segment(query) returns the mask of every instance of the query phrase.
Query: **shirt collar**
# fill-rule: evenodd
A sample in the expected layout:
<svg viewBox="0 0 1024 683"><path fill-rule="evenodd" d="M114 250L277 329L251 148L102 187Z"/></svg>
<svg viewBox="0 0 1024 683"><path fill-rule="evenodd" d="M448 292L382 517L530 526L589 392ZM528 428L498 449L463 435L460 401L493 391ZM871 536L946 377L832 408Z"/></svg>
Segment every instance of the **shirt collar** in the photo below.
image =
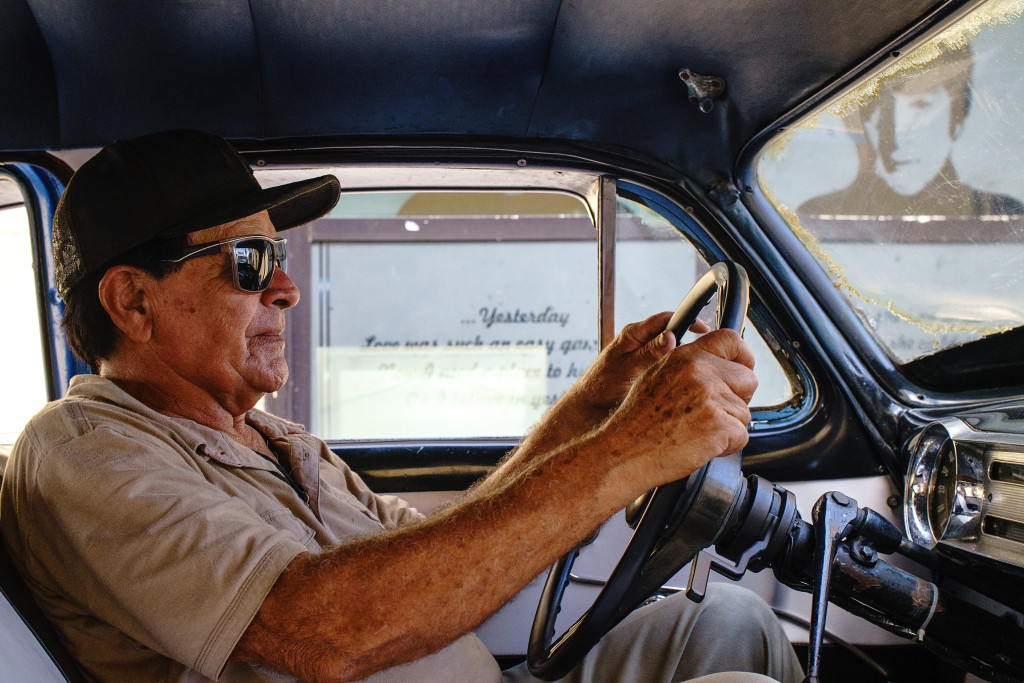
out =
<svg viewBox="0 0 1024 683"><path fill-rule="evenodd" d="M122 389L109 379L96 375L76 375L71 380L67 397L100 400L120 406L163 426L185 443L193 451L232 466L253 466L272 469L273 465L264 462L259 458L244 458L239 456L239 450L248 450L220 431L187 418L171 417L158 412ZM246 413L246 420L273 441L277 439L296 439L305 441L308 436L303 427L254 408Z"/></svg>

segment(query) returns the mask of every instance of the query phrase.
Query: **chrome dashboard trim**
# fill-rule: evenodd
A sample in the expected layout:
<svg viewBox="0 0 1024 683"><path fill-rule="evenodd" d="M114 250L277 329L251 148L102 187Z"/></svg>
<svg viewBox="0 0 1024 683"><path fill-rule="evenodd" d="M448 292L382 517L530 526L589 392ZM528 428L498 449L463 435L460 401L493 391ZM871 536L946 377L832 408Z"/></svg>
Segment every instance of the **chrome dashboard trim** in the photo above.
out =
<svg viewBox="0 0 1024 683"><path fill-rule="evenodd" d="M928 548L943 545L1024 568L1024 475L1024 433L977 431L960 417L946 417L926 426L911 443L904 500L905 530L912 541ZM1010 465L1013 475L1000 480L992 477L994 464Z"/></svg>

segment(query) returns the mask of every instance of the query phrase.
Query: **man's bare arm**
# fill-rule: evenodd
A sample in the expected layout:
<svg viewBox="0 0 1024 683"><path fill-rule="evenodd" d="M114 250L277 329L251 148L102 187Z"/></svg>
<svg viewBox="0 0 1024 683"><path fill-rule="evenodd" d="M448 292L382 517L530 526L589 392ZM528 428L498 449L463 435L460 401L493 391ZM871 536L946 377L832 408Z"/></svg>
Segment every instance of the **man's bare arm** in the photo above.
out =
<svg viewBox="0 0 1024 683"><path fill-rule="evenodd" d="M296 558L282 575L238 645L232 658L256 662L315 681L356 680L386 667L413 660L444 647L482 622L560 555L644 490L687 475L712 457L739 450L746 443L747 403L755 388L750 351L733 332L713 333L690 345L669 351L642 371L611 416L581 436L550 451L524 443L525 448L494 477L473 488L459 504L419 524L357 541L319 556L305 555ZM550 444L548 438L536 440L541 447Z"/></svg>

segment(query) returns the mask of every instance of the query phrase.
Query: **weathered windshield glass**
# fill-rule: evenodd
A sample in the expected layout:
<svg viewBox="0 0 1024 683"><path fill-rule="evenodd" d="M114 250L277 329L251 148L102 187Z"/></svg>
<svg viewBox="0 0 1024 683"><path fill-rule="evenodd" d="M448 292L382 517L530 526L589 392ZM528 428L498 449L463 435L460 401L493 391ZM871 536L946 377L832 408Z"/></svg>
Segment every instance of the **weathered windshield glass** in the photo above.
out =
<svg viewBox="0 0 1024 683"><path fill-rule="evenodd" d="M1020 1L986 3L927 42L894 56L882 71L780 137L765 151L758 166L758 181L765 194L896 363L905 363L934 352L1024 325L1024 123L1024 23Z"/></svg>

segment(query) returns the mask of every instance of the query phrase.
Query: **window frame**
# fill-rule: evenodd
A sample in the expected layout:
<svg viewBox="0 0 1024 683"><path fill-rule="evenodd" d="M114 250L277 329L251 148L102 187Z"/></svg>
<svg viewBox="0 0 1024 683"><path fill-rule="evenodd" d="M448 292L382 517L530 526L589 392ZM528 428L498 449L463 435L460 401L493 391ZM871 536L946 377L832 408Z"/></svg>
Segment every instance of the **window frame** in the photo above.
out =
<svg viewBox="0 0 1024 683"><path fill-rule="evenodd" d="M489 177L469 186L512 191L534 188L561 191L575 189L597 215L600 177L606 178L606 187L637 188L688 234L695 247L716 257L728 254L746 267L752 279L751 320L763 333L770 329L784 356L794 362L806 383L799 401L783 413L767 413L752 425L750 442L744 450L744 464L750 471L780 481L828 476L864 476L882 471L859 451L870 441L885 463L893 459L883 440L872 437L868 420L842 381L835 380L837 370L800 315L805 303L788 298L754 238L759 229L739 203L733 204L727 185L707 196L680 179L630 160L611 156L534 152L529 160L508 149L462 149L431 146L372 151L360 146L337 145L304 150L237 144L254 169L292 171L312 166L337 168L345 184L354 189L406 190L411 187L464 189L466 173L488 173ZM394 491L463 488L477 479L518 442L517 438L490 438L485 440L364 442L330 442L331 448L362 474L398 486ZM45 218L34 228L47 258L51 212L72 170L54 155L27 154L54 179L52 195L43 198ZM72 374L88 373L91 369L74 359L59 331L60 301L51 293L50 351L72 362L54 370L55 386L65 389ZM46 270L42 291L54 291L52 261ZM614 326L612 300L599 306L610 326ZM607 192L606 199L614 206L615 196ZM299 227L289 237L302 238Z"/></svg>
<svg viewBox="0 0 1024 683"><path fill-rule="evenodd" d="M0 160L0 173L14 181L21 189L28 219L35 279L39 331L42 347L47 401L65 396L72 375L90 373L89 367L75 356L68 345L61 324L64 305L56 290L54 265L51 246L53 216L58 201L73 171L60 160L48 154L27 153Z"/></svg>
<svg viewBox="0 0 1024 683"><path fill-rule="evenodd" d="M599 272L614 268L614 238L609 246L601 243L603 233L614 237L615 203L615 180L606 174L561 167L524 168L519 166L506 168L500 166L378 165L332 166L329 161L319 163L321 169L328 169L339 178L343 193L452 191L492 191L503 192L549 191L575 195L583 201L597 230ZM286 351L291 368L310 367L308 346L300 335L312 327L309 307L298 307L290 313L291 318L285 332ZM285 389L266 398L266 409L278 415L311 416L311 401L307 388L291 382ZM294 245L302 244L303 248L289 247L289 267L297 271L310 272L311 245L319 236L316 222L289 231L287 235ZM602 349L614 337L613 280L599 283L598 304L599 345ZM261 182L277 184L297 174L309 176L309 166L298 164L271 166ZM360 440L341 440L330 439L328 443L360 444Z"/></svg>
<svg viewBox="0 0 1024 683"><path fill-rule="evenodd" d="M580 197L587 206L597 230L598 266L598 300L597 321L601 349L615 337L616 203L619 196L644 205L665 218L709 263L728 257L728 252L696 215L693 205L682 205L659 190L617 174L563 167L440 166L371 165L333 166L329 161L319 162L317 173L328 169L339 177L344 192L503 191L513 192L544 191L568 193ZM755 292L751 299L750 320L775 351L775 359L793 383L794 398L778 406L764 406L753 413L752 432L779 433L810 419L817 396L810 372ZM305 422L311 414L309 387L293 381L280 392L266 398L267 410ZM310 367L308 341L303 338L312 323L308 306L292 310L285 338L292 369ZM295 272L309 272L311 250L307 247L322 235L315 223L290 230L289 263ZM311 173L309 164L285 164L266 168L263 182L273 184ZM328 440L330 444L358 450L364 446L372 449L373 444L438 443L460 439ZM515 444L515 438L487 438L488 443Z"/></svg>

